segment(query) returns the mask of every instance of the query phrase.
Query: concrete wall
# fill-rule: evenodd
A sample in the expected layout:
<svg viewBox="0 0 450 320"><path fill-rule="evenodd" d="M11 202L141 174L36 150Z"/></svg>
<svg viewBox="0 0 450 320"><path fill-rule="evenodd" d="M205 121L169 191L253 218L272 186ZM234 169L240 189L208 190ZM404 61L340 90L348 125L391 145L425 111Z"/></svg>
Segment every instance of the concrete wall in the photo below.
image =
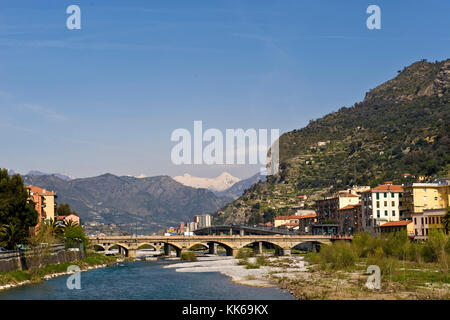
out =
<svg viewBox="0 0 450 320"><path fill-rule="evenodd" d="M50 254L32 255L34 254L26 254L22 252L16 256L6 259L0 259L0 272L9 272L17 270L24 270L33 269L45 266L51 264L56 264L75 261L83 259L87 256L84 251L68 251L65 250Z"/></svg>

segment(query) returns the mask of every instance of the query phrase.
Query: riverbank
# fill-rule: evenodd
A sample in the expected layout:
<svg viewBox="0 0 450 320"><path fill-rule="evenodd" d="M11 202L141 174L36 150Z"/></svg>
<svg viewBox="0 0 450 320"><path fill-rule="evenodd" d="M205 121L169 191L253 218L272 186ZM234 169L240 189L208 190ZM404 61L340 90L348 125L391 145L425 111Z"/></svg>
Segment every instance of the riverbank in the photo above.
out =
<svg viewBox="0 0 450 320"><path fill-rule="evenodd" d="M381 290L369 289L366 285L369 276L366 272L366 263L361 263L358 268L349 270L325 270L319 265L306 261L303 255L288 257L263 257L258 263L257 258L249 258L243 263L242 259L236 259L232 257L222 257L212 256L198 257L198 262L185 262L168 265L163 268L175 268L175 272L218 272L227 276L235 283L243 285L262 287L278 287L287 291L297 299L314 300L391 300L450 299L450 283L435 280L437 273L431 266L427 269L417 269L416 265L408 264L404 265L398 277L388 277L381 275Z"/></svg>
<svg viewBox="0 0 450 320"><path fill-rule="evenodd" d="M256 268L251 266L255 264L257 257L247 259L248 264L240 264L241 259L236 259L232 257L222 256L208 256L198 257L196 262L183 262L164 266L164 268L175 268L175 272L218 272L230 277L231 281L238 284L259 287L273 287L277 286L274 277L281 277L290 278L294 276L298 273L307 273L308 269L302 256L294 256L287 261L286 258L266 257L266 263Z"/></svg>
<svg viewBox="0 0 450 320"><path fill-rule="evenodd" d="M103 268L122 261L124 261L113 256L106 256L94 253L89 253L86 258L82 260L44 266L37 269L29 270L18 270L6 273L0 273L0 291L32 283L36 283L57 277L69 274L66 269L72 265L76 265L80 267L80 271L84 272L94 269Z"/></svg>

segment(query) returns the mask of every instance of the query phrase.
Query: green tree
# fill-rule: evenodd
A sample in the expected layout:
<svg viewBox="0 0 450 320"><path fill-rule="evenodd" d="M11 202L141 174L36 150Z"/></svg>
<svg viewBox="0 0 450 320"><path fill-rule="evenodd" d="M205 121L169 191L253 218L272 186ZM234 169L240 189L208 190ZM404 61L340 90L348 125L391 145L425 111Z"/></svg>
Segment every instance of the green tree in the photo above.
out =
<svg viewBox="0 0 450 320"><path fill-rule="evenodd" d="M89 245L89 241L85 234L83 229L80 225L76 224L66 225L64 236L65 236L66 243L70 246L74 247L78 247L79 243L82 242L85 248Z"/></svg>
<svg viewBox="0 0 450 320"><path fill-rule="evenodd" d="M44 232L44 231L50 235L52 237L56 239L61 238L64 232L64 228L63 227L58 221L53 219L49 219L44 222L40 227L39 233L40 232Z"/></svg>
<svg viewBox="0 0 450 320"><path fill-rule="evenodd" d="M0 235L0 243L2 243L9 249L14 249L17 244L27 243L30 227L34 227L38 221L38 214L32 202L28 200L28 194L20 175L16 174L10 177L6 169L0 169L0 225L3 225L3 231Z"/></svg>
<svg viewBox="0 0 450 320"><path fill-rule="evenodd" d="M56 209L56 212L58 216L68 216L72 214L78 216L78 214L70 208L69 204L65 203L62 203L58 205Z"/></svg>

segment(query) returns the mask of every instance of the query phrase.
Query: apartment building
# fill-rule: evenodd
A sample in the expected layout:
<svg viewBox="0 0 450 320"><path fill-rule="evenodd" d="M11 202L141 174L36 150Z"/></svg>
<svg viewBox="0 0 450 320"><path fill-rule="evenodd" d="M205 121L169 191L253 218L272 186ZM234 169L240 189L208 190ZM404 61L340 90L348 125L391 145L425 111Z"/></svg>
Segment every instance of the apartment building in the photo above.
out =
<svg viewBox="0 0 450 320"><path fill-rule="evenodd" d="M403 218L401 213L403 206L403 187L400 185L395 185L388 181L383 184L369 190L361 194L361 209L362 229L375 233L377 228L381 225L388 222L401 220Z"/></svg>
<svg viewBox="0 0 450 320"><path fill-rule="evenodd" d="M349 205L357 205L360 201L360 196L352 194L346 191L342 191L330 196L324 198L324 199L316 201L316 210L318 222L322 223L326 221L332 221L337 223L338 219L338 210L343 208Z"/></svg>
<svg viewBox="0 0 450 320"><path fill-rule="evenodd" d="M211 225L211 215L208 214L198 215L198 221L194 221L197 222L198 222L198 228L203 228L210 227Z"/></svg>
<svg viewBox="0 0 450 320"><path fill-rule="evenodd" d="M358 232L362 231L362 225L361 220L362 222L361 209L361 203L354 205L348 205L338 210L338 215L339 233L348 235L352 235Z"/></svg>
<svg viewBox="0 0 450 320"><path fill-rule="evenodd" d="M412 213L412 220L414 224L414 235L415 239L427 240L429 233L433 230L439 230L444 231L443 218L446 213L446 209L427 209L422 212Z"/></svg>
<svg viewBox="0 0 450 320"><path fill-rule="evenodd" d="M436 209L443 209L448 207L450 202L450 182L446 179L438 179L431 183L414 183L405 187L405 193L404 197L405 207L405 216L411 217L414 213L420 213L425 210Z"/></svg>

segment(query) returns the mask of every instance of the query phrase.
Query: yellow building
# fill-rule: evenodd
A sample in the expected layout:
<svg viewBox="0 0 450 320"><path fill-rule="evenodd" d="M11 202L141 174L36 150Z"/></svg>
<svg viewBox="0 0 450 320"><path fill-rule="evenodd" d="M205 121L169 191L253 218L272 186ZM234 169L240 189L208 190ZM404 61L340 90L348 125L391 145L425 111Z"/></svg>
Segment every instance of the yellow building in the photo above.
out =
<svg viewBox="0 0 450 320"><path fill-rule="evenodd" d="M425 210L436 209L443 209L448 207L450 202L450 184L445 180L438 180L432 183L414 183L411 185L404 187L405 192L404 197L404 206L406 210L405 215L410 216L415 213L420 213Z"/></svg>

